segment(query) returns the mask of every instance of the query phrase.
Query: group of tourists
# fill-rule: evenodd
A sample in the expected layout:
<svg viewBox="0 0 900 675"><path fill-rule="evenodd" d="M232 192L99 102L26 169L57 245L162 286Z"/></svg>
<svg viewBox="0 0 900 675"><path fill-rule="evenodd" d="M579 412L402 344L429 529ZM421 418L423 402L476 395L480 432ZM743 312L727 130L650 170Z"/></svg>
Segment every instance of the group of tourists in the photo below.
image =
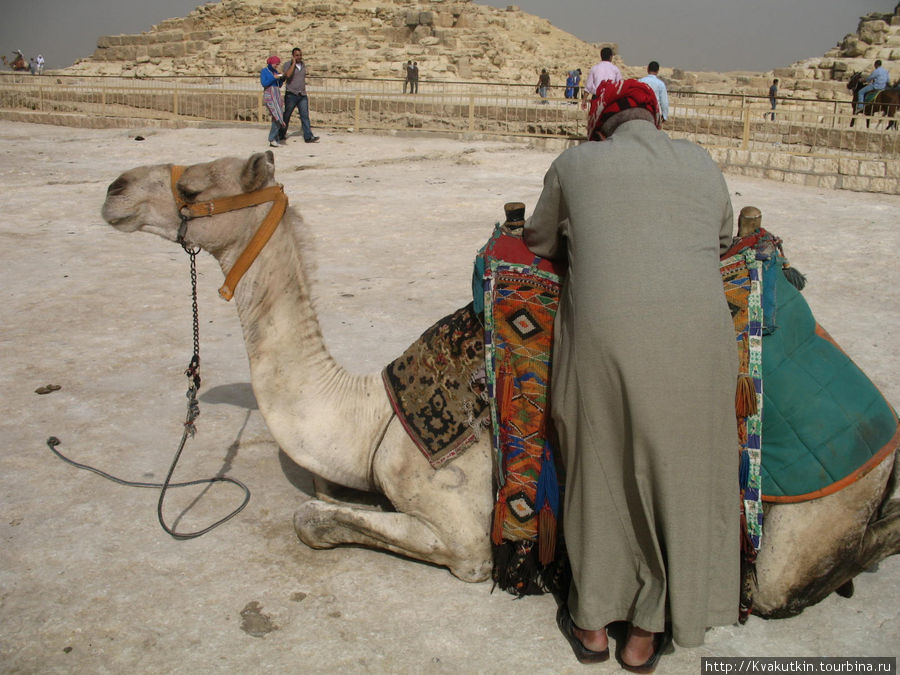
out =
<svg viewBox="0 0 900 675"><path fill-rule="evenodd" d="M404 67L405 69L405 77L403 87L403 94L408 93L413 94L418 92L419 70L418 63L408 60Z"/></svg>
<svg viewBox="0 0 900 675"><path fill-rule="evenodd" d="M314 143L319 141L319 137L313 134L309 118L309 106L306 81L307 69L302 56L302 50L298 47L293 47L290 62L279 71L281 60L276 54L268 58L265 66L260 72L260 83L264 90L263 99L272 119L268 139L270 147L278 147L286 144L288 128L293 110L297 110L300 117L303 137L306 143ZM285 83L285 93L282 98L281 87Z"/></svg>
<svg viewBox="0 0 900 675"><path fill-rule="evenodd" d="M618 67L612 62L613 50L609 47L603 47L601 51L601 60L590 69L586 82L582 85L582 72L580 68L568 72L564 93L565 98L571 103L576 104L582 96L587 99L595 95L599 83L607 80L617 82L622 80L622 75ZM668 95L665 83L659 76L660 67L658 61L651 61L647 68L647 75L639 80L650 86L656 96L663 123L669 116ZM536 88L536 93L542 98L542 103L546 103L550 87L550 75L546 69L542 69Z"/></svg>
<svg viewBox="0 0 900 675"><path fill-rule="evenodd" d="M637 673L652 673L672 640L685 647L702 645L706 628L737 622L740 584L740 511L738 481L738 441L734 405L738 363L733 324L719 273L719 255L732 243L733 213L728 188L720 170L705 150L687 140L672 140L659 128L668 115L667 92L653 60L644 79L624 79L605 48L600 62L590 69L584 88L589 101L588 142L564 151L549 167L538 202L524 228L524 241L535 255L567 262L568 268L555 321L550 406L565 475L562 530L573 579L557 617L558 626L582 664L610 659L610 631L618 642L617 657L622 668Z"/></svg>

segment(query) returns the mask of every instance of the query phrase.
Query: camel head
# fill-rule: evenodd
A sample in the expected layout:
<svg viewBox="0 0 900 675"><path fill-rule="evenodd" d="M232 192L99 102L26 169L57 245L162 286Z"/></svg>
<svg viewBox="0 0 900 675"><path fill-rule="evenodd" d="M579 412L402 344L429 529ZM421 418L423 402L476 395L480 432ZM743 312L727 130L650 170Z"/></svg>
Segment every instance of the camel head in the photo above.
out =
<svg viewBox="0 0 900 675"><path fill-rule="evenodd" d="M175 242L182 220L175 194L186 206L182 206L185 213L191 203L209 201L253 192L274 184L274 155L270 152L253 154L248 159L228 158L187 166L173 186L173 165L169 164L137 167L122 174L108 187L107 196L101 211L103 218L116 229L126 232L141 230L153 233ZM251 234L244 226L245 218L234 211L213 216L195 217L190 220L184 238L186 245L200 247L217 256L228 249L244 245Z"/></svg>

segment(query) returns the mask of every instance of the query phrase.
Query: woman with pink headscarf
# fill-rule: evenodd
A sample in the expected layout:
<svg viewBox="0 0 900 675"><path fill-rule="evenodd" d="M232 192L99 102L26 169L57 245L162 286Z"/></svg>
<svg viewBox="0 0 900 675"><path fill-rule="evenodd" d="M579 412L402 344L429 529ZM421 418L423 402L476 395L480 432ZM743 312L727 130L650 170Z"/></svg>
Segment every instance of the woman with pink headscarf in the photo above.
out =
<svg viewBox="0 0 900 675"><path fill-rule="evenodd" d="M281 61L278 56L273 55L268 58L266 67L260 71L260 82L264 90L263 97L264 102L272 118L272 122L269 133L268 139L270 147L279 147L279 135L285 124L283 117L284 106L280 88L284 80L283 76L278 73L277 68Z"/></svg>

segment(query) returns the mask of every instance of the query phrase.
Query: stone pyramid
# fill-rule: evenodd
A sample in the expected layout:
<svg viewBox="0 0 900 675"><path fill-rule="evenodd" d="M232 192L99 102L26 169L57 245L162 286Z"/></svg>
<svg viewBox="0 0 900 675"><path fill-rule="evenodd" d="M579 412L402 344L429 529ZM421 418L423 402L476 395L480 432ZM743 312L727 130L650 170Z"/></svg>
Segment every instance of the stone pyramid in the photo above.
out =
<svg viewBox="0 0 900 675"><path fill-rule="evenodd" d="M102 36L92 57L75 62L66 72L144 77L158 75L210 75L243 76L257 73L271 54L287 57L292 46L300 46L312 75L375 78L403 77L406 60L418 61L422 80L536 83L542 67L548 69L554 85L564 84L567 72L580 67L584 74L598 60L602 46L617 47L614 43L588 44L539 17L521 11L515 6L499 9L480 5L470 0L225 0L200 6L185 17L168 19L140 34Z"/></svg>

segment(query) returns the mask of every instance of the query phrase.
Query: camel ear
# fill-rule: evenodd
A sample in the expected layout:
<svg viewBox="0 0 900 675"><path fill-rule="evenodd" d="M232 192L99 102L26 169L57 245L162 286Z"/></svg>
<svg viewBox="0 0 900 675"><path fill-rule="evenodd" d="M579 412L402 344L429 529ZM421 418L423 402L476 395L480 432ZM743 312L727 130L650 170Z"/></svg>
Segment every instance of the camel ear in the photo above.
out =
<svg viewBox="0 0 900 675"><path fill-rule="evenodd" d="M274 155L270 150L263 153L258 153L251 156L243 168L241 175L241 186L244 192L252 192L265 186L274 176Z"/></svg>

